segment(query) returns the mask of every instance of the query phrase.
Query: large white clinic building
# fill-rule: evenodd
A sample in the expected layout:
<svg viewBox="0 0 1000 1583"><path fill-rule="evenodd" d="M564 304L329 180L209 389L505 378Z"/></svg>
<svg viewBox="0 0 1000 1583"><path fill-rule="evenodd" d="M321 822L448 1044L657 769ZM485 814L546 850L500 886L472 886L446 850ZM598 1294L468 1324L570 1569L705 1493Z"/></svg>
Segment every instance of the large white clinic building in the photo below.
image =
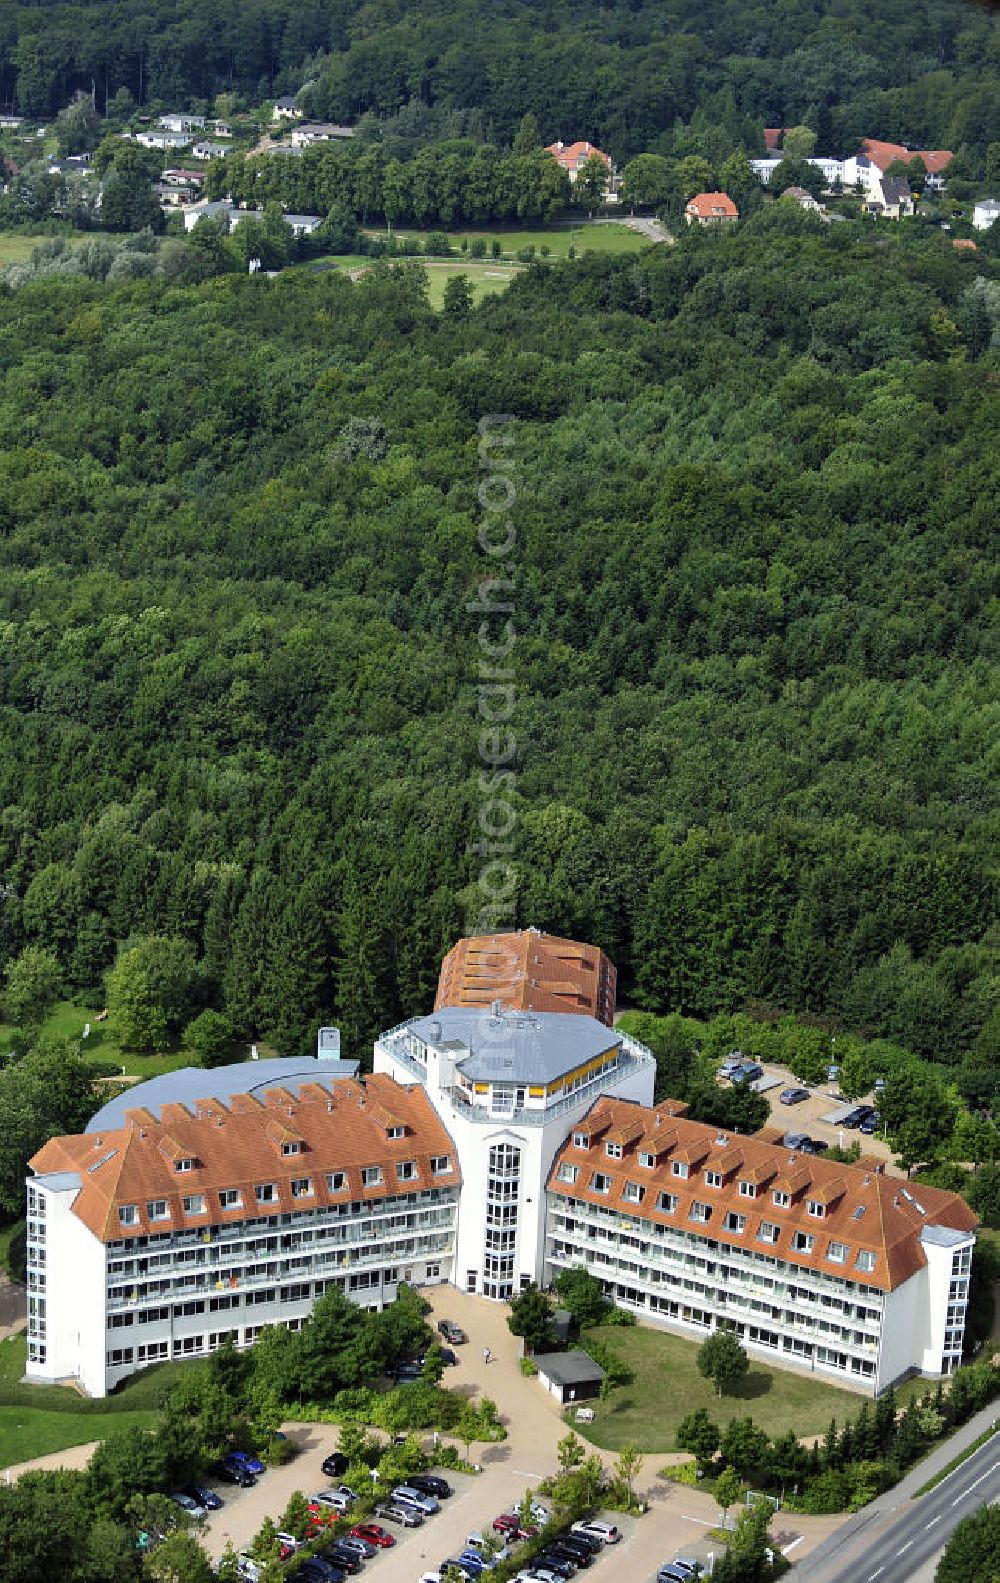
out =
<svg viewBox="0 0 1000 1583"><path fill-rule="evenodd" d="M529 931L462 942L446 959L435 1009L378 1037L374 1073L361 1081L325 1029L318 1059L250 1062L208 1071L188 1068L137 1086L100 1108L84 1134L52 1139L32 1158L27 1186L28 1380L71 1381L98 1397L150 1362L208 1354L228 1340L247 1347L269 1323L299 1328L318 1297L334 1284L355 1301L377 1309L393 1299L400 1283L443 1283L506 1302L530 1281L548 1282L561 1268L586 1265L616 1300L647 1321L695 1336L729 1323L752 1352L871 1392L913 1372L948 1374L961 1357L976 1220L961 1197L921 1186L918 1195L871 1160L850 1167L790 1152L765 1132L748 1139L687 1119L684 1104L654 1099L655 1060L644 1046L613 1027L614 969L599 950Z"/></svg>

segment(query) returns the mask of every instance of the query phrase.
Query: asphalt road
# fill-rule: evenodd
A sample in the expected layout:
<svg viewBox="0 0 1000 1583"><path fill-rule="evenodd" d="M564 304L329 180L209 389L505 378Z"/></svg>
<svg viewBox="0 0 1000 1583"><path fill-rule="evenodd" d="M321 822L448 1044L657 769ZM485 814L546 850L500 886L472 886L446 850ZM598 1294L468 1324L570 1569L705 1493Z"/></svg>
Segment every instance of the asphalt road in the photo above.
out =
<svg viewBox="0 0 1000 1583"><path fill-rule="evenodd" d="M911 1583L923 1566L941 1552L958 1523L985 1503L1000 1500L1000 1436L998 1432L928 1494L900 1508L846 1530L840 1543L828 1541L822 1559L811 1558L807 1564L809 1583Z"/></svg>

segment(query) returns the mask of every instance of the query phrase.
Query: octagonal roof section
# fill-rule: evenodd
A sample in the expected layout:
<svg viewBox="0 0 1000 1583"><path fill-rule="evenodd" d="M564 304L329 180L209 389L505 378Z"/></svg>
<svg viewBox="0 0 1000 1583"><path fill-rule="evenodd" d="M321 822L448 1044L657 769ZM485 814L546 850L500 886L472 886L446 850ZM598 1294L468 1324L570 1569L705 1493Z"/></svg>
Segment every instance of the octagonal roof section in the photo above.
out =
<svg viewBox="0 0 1000 1583"><path fill-rule="evenodd" d="M608 957L598 947L550 935L533 927L513 932L463 938L447 954L441 966L435 1011L450 1007L489 1008L498 1002L507 1010L526 1012L565 1013L593 1018L609 1027L614 1023L616 971Z"/></svg>

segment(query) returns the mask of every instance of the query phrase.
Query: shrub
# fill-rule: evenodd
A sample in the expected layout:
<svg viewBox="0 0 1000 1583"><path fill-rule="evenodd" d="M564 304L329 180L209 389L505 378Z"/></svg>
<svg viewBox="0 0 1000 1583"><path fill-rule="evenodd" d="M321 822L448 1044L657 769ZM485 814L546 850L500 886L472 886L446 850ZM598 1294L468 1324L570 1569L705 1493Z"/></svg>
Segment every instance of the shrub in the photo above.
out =
<svg viewBox="0 0 1000 1583"><path fill-rule="evenodd" d="M528 1357L522 1357L519 1361L519 1368L523 1376L530 1378L537 1376L538 1372L538 1367L534 1360Z"/></svg>
<svg viewBox="0 0 1000 1583"><path fill-rule="evenodd" d="M799 1508L804 1512L814 1515L831 1514L846 1510L850 1497L850 1489L846 1475L838 1469L828 1469L810 1482L798 1503Z"/></svg>
<svg viewBox="0 0 1000 1583"><path fill-rule="evenodd" d="M473 258L481 259L485 257L487 252L487 243L485 238L477 237L472 240L470 248L470 253Z"/></svg>
<svg viewBox="0 0 1000 1583"><path fill-rule="evenodd" d="M685 1462L666 1466L659 1470L659 1477L685 1486L696 1486L699 1482L697 1461L693 1458Z"/></svg>
<svg viewBox="0 0 1000 1583"><path fill-rule="evenodd" d="M636 1323L636 1316L629 1310L613 1306L603 1318L602 1323L621 1327L633 1327Z"/></svg>
<svg viewBox="0 0 1000 1583"><path fill-rule="evenodd" d="M428 256L451 256L453 252L450 242L446 234L441 232L430 232L424 241L424 253Z"/></svg>
<svg viewBox="0 0 1000 1583"><path fill-rule="evenodd" d="M281 1437L273 1436L264 1451L264 1459L269 1466L283 1466L288 1464L299 1454L300 1448L296 1441L288 1437Z"/></svg>

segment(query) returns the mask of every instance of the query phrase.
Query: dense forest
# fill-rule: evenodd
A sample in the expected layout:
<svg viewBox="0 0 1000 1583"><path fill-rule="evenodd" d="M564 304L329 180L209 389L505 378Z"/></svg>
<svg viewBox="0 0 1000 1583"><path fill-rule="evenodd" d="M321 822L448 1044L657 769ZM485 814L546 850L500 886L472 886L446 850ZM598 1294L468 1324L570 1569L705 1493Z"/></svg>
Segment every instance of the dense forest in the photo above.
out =
<svg viewBox="0 0 1000 1583"><path fill-rule="evenodd" d="M350 1049L431 1000L440 954L478 913L478 617L467 607L490 564L478 546L479 418L513 412L516 794L517 921L598 941L619 964L624 999L701 1016L756 1000L818 1014L947 1062L996 1060L998 1022L991 852L997 705L987 632L995 477L997 263L932 231L829 226L779 205L728 235L686 234L674 249L532 267L501 297L435 314L419 267L380 265L356 284L337 274L225 275L192 286L54 276L0 295L0 601L0 844L3 958L43 947L73 988L99 987L123 943L154 935L187 943L201 1002L223 1011L242 1035L270 1033L287 1053L307 1047L318 1021L340 1020Z"/></svg>
<svg viewBox="0 0 1000 1583"><path fill-rule="evenodd" d="M825 151L856 146L861 136L876 135L925 147L967 148L974 156L1000 137L1000 104L994 88L1000 49L996 25L987 12L944 0L886 0L874 9L860 0L805 0L765 7L742 0L626 0L608 6L587 0L556 6L513 0L485 7L480 0L429 0L416 11L393 0L364 5L361 0L221 0L209 7L187 0L111 0L33 5L11 2L0 17L0 103L37 117L55 114L78 90L93 95L100 110L122 92L139 104L178 108L226 92L253 102L308 85L303 99L312 114L353 121L369 112L382 120L410 106L455 118L449 130L509 143L524 112L535 113L545 139L589 137L622 161L647 148L668 153L693 130L696 150L714 160L742 143L752 148L762 125L813 125Z"/></svg>

